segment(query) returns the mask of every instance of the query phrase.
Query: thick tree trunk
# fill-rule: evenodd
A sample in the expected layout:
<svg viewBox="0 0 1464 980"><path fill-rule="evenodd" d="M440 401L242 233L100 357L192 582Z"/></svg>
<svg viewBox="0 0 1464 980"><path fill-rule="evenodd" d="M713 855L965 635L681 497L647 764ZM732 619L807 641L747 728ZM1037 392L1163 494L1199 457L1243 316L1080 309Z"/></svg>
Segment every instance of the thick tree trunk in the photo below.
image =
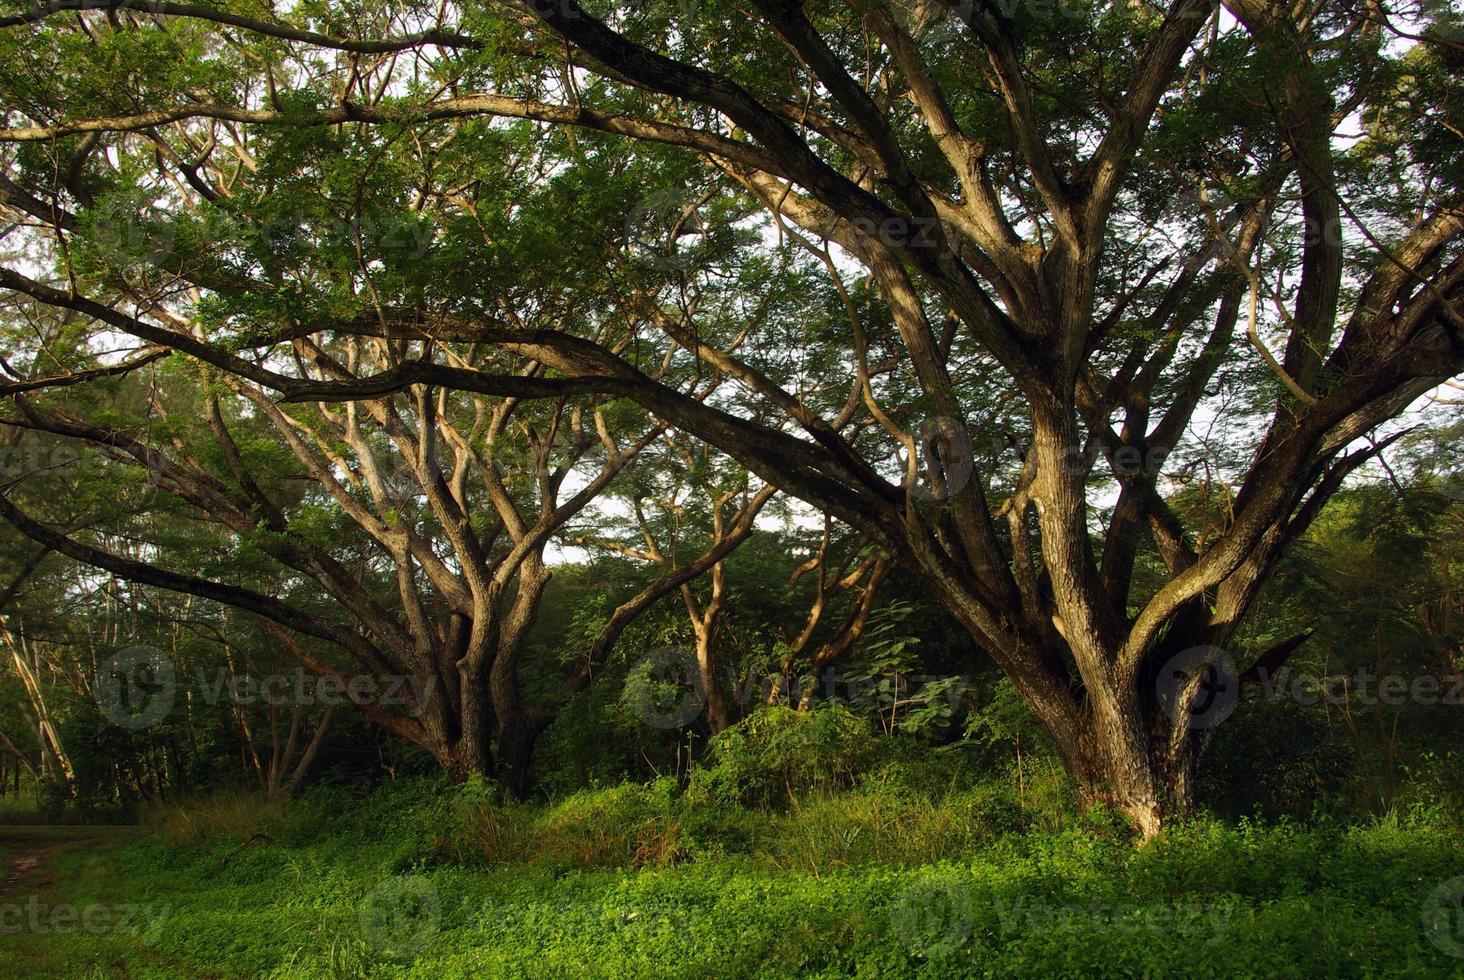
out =
<svg viewBox="0 0 1464 980"><path fill-rule="evenodd" d="M1166 826L1191 814L1194 802L1194 782L1199 760L1240 693L1241 677L1231 672L1233 665L1218 648L1198 642L1203 637L1192 635L1186 640L1181 634L1170 637L1165 650L1179 649L1161 670L1172 672L1166 680L1157 669L1140 673L1124 686L1114 679L1088 685L1087 704L1072 729L1050 727L1067 771L1077 783L1083 804L1108 806L1125 816L1145 841L1152 838ZM1279 663L1297 649L1309 634L1302 632L1261 653L1260 663Z"/></svg>
<svg viewBox="0 0 1464 980"><path fill-rule="evenodd" d="M492 776L495 772L491 754L475 740L462 739L448 753L442 761L448 770L454 783L461 783L475 775Z"/></svg>
<svg viewBox="0 0 1464 980"><path fill-rule="evenodd" d="M493 755L490 747L492 718L486 686L477 680L469 684L465 678L461 687L462 700L459 706L460 734L452 751L452 762L456 778L465 778L474 774L490 775L494 772Z"/></svg>
<svg viewBox="0 0 1464 980"><path fill-rule="evenodd" d="M1073 762L1068 764L1068 771L1078 785L1081 804L1088 807L1107 806L1124 816L1144 840L1152 839L1172 819L1185 816L1184 812L1176 812L1166 793L1167 774L1152 756L1136 747L1133 738L1125 731L1123 718L1101 723L1095 721Z"/></svg>

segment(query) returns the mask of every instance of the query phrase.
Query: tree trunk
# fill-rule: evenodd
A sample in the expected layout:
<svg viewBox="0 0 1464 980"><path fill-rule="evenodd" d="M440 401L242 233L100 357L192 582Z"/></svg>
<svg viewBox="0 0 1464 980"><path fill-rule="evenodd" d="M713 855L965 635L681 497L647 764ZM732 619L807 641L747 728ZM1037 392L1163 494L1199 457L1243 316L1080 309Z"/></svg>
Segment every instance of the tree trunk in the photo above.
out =
<svg viewBox="0 0 1464 980"><path fill-rule="evenodd" d="M695 651L700 685L705 704L705 718L709 733L714 735L726 729L731 723L731 710L721 684L719 665L715 655L713 634L715 623L704 625L694 623Z"/></svg>
<svg viewBox="0 0 1464 980"><path fill-rule="evenodd" d="M489 775L494 772L493 755L490 747L491 727L494 721L488 686L480 678L463 675L460 684L461 700L458 706L458 737L452 745L449 764L455 781L462 781L475 774Z"/></svg>
<svg viewBox="0 0 1464 980"><path fill-rule="evenodd" d="M531 785L530 778L533 751L539 737L552 721L551 716L534 712L525 712L516 716L511 724L500 725L498 745L498 760L497 779L505 792L515 799L523 799L527 797Z"/></svg>
<svg viewBox="0 0 1464 980"><path fill-rule="evenodd" d="M1081 804L1087 807L1107 806L1124 816L1144 840L1153 839L1170 819L1184 816L1185 812L1176 812L1165 796L1166 775L1156 760L1136 742L1120 718L1100 723L1095 721L1073 764L1068 763L1068 771L1078 784Z"/></svg>

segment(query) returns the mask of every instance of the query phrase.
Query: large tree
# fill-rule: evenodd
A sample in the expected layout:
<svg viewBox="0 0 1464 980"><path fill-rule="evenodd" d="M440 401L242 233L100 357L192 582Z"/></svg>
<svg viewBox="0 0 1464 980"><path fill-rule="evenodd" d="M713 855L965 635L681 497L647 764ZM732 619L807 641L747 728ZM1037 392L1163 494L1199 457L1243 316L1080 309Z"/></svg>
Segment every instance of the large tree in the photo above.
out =
<svg viewBox="0 0 1464 980"><path fill-rule="evenodd" d="M1385 3L1323 2L1303 9L1260 0L1005 5L997 2L601 4L589 12L572 0L477 6L300 7L287 18L252 6L57 0L1 20L12 77L4 86L7 204L53 239L66 279L49 286L12 263L0 284L299 398L365 399L421 385L523 399L614 395L733 457L763 480L871 535L899 559L994 658L1039 717L1088 799L1114 804L1147 836L1188 807L1199 735L1190 722L1202 670L1161 698L1167 666L1193 648L1225 647L1280 558L1348 475L1377 450L1357 443L1464 366L1458 104L1447 78L1460 53L1458 24ZM637 315L513 319L485 300L484 285L503 286L464 243L484 231L485 199L514 192L484 185L482 154L529 131L541 135L554 172L595 175L602 204L566 199L556 220L661 227L651 265L664 273L612 304ZM789 357L785 332L748 337L702 313L695 292L759 287L709 278L674 246L748 227L728 188L762 202L778 235L835 278L848 312L815 376L769 370ZM206 214L268 214L274 186L317 182L350 229L396 227L429 212L439 224L420 270L378 298L377 266L357 252L343 317L306 266L196 254L188 236ZM245 338L225 328L247 318L267 339L329 332L473 341L493 356L462 366L422 343L376 374L300 383L230 354ZM90 279L71 270L70 247L103 239L124 207L131 227L167 226L171 242L147 236L124 273ZM1197 528L1166 502L1164 477L1203 464L1232 493L1219 526ZM687 355L737 388L735 398L699 398L701 371L669 375L657 366ZM616 142L634 142L644 184L600 181ZM410 180L362 181L361 159L413 160ZM212 297L256 294L271 301L208 319ZM572 283L587 254L538 253ZM624 216L602 198L616 186L643 204ZM1225 453L1211 454L1195 425L1224 430ZM849 397L829 397L832 366L850 380ZM1104 527L1094 493L1116 485Z"/></svg>
<svg viewBox="0 0 1464 980"><path fill-rule="evenodd" d="M240 174L211 168L174 187L152 140L124 140L114 158L94 145L81 148L74 192L53 216L50 240L19 234L30 262L54 262L54 286L33 278L24 258L2 274L24 299L7 310L5 425L28 443L58 437L88 445L91 459L139 472L152 493L99 515L55 504L42 492L0 497L0 514L44 548L126 578L236 606L266 620L283 651L323 677L371 677L403 703L358 705L368 719L417 744L455 774L493 773L514 793L525 790L532 746L554 713L524 697L519 666L549 580L554 541L666 430L666 424L593 383L566 382L483 339L476 320L454 310L462 288L471 289L480 311L519 332L569 322L615 347L670 318L648 299L681 269L655 252L655 214L633 248L592 221L576 234L551 227L557 215L605 200L638 177L633 157L606 156L597 172L556 172L566 148L484 127L473 150L454 163L493 181L438 187L431 176L453 153L354 126L264 140L227 139ZM618 611L560 686L578 690L628 622L724 556L753 529L750 511L704 561L668 570ZM789 284L743 304L744 289L699 290L687 301L722 330L742 333L806 305ZM680 382L696 402L714 396L725 380L662 346L645 353L648 375ZM707 249L721 276L767 282L769 260L734 233ZM144 512L172 509L191 522L192 534L149 535ZM414 374L426 363L490 384L463 387ZM337 398L336 383L392 378L370 396ZM146 542L128 555L82 523ZM30 220L39 201L7 183L8 202ZM16 468L19 480L45 478L46 465ZM118 334L144 342L114 357Z"/></svg>

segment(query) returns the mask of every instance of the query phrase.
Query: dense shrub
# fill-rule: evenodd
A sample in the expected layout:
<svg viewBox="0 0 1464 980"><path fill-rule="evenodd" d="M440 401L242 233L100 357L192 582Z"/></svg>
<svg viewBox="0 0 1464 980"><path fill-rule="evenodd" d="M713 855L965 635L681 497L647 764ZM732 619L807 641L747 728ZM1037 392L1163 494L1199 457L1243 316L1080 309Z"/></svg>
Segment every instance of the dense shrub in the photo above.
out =
<svg viewBox="0 0 1464 980"><path fill-rule="evenodd" d="M581 868L664 866L690 856L691 845L687 828L690 810L680 798L673 779L661 779L648 784L626 784L608 789L582 791L542 808L500 800L484 785L471 782L461 789L453 805L454 818L450 836L440 837L440 851L461 862L491 864L535 864Z"/></svg>
<svg viewBox="0 0 1464 980"><path fill-rule="evenodd" d="M692 773L691 792L694 797L716 803L751 805L787 805L800 793L816 789L834 789L852 786L873 760L878 743L866 720L836 704L800 712L780 705L757 712L712 738L707 763Z"/></svg>

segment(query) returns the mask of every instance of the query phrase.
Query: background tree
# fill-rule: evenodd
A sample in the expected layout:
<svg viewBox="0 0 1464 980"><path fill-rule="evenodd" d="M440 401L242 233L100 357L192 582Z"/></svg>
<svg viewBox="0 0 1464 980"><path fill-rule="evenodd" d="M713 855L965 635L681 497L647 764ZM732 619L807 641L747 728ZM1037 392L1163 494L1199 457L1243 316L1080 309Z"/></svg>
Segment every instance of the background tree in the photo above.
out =
<svg viewBox="0 0 1464 980"><path fill-rule="evenodd" d="M1346 478L1388 442L1358 442L1462 367L1459 154L1442 151L1459 130L1446 71L1457 53L1447 12L1406 44L1375 8L1329 2L1299 21L1287 7L1248 0L1082 6L1048 18L984 3L860 4L828 11L775 1L672 9L613 4L598 18L574 3L371 13L344 30L328 13L292 21L163 4L143 15L98 2L40 7L6 20L6 55L21 67L6 89L7 203L57 243L59 289L10 266L0 285L152 343L165 344L285 395L350 401L426 385L498 397L617 396L721 450L767 482L866 533L897 557L996 662L1039 718L1088 801L1112 803L1146 836L1189 807L1198 737L1189 718L1207 671L1186 670L1173 691L1175 657L1230 644L1276 566ZM762 202L777 233L840 276L842 262L863 272L875 303L845 289L851 316L837 338L859 423L846 432L806 378L788 386L759 363L783 351L776 329L749 343L689 330L679 311L688 280L745 309L767 290L676 261L688 232L715 252L748 227L743 194ZM667 230L653 276L600 291L573 316L511 317L485 300L603 265L572 249L501 275L481 238L483 156L506 146L511 160L558 172L555 189L602 177L594 195L555 197L552 215L637 229L650 211ZM428 254L408 264L373 255L354 230L324 252L302 235L244 261L201 259L184 244L213 213L262 221L279 210L350 217L349 227L438 228ZM244 323L272 339L332 333L432 337L372 374L309 384L235 356ZM1195 428L1223 427L1227 449L1210 482L1234 489L1217 526L1186 524L1160 482L1194 460ZM130 249L130 275L88 278L85 243L106 242L107 207L158 217L173 241ZM469 336L493 353L463 368L439 356L438 344ZM1149 589L1135 582L1142 536L1163 563ZM203 329L181 325L231 294L238 305ZM617 170L618 146L590 132L630 138L640 166ZM702 398L701 368L728 379L728 395ZM484 117L536 121L557 128L534 143L524 122L490 125ZM1294 648L1291 638L1242 658L1268 662ZM1367 129L1350 147L1335 138L1356 117ZM299 258L305 251L336 260L340 276ZM1104 525L1094 519L1105 487L1117 493ZM638 208L603 193L620 179ZM667 185L690 203L665 207Z"/></svg>

